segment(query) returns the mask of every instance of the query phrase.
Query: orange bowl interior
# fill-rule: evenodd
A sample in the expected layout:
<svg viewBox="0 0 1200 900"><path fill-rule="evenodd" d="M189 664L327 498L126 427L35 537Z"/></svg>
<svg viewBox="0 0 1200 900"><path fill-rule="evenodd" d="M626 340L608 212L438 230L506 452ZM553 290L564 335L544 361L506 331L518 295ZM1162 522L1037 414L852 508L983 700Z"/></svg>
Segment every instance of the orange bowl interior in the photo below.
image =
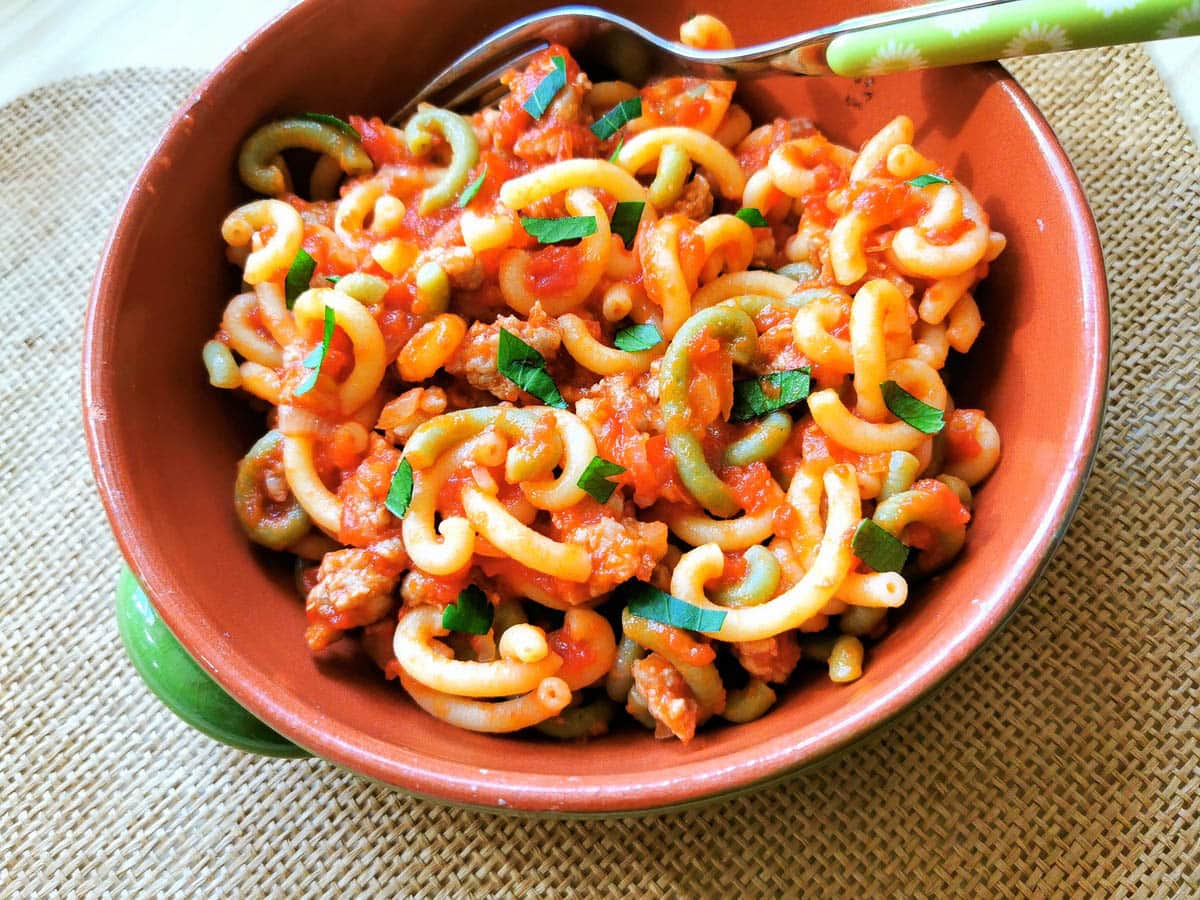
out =
<svg viewBox="0 0 1200 900"><path fill-rule="evenodd" d="M813 676L785 690L777 707L753 724L710 728L685 747L630 729L586 744L478 735L453 729L424 714L346 642L318 660L304 646L304 610L295 595L288 564L249 547L231 512L233 465L262 430L261 417L207 383L199 355L238 279L224 260L219 225L225 213L248 197L234 173L238 144L259 122L300 110L388 115L446 63L492 29L540 7L533 3L460 0L452 12L426 0L309 0L264 30L219 68L178 114L130 195L103 260L94 291L85 346L85 415L98 483L123 550L167 623L193 655L246 707L302 746L368 776L429 796L485 806L594 813L677 805L767 780L815 760L887 720L933 686L985 640L1015 607L1064 529L1090 463L1102 405L1108 341L1104 278L1094 226L1071 167L1030 100L996 65L855 80L780 77L742 85L738 94L759 120L777 115L810 117L835 140L855 147L900 111L917 122L917 145L969 185L1010 242L979 297L986 326L978 346L950 384L960 404L985 407L1005 441L1002 462L979 496L965 553L946 574L917 588L892 630L871 652L862 680L843 687ZM786 16L762 6L715 0L704 7L729 22L741 43L770 39L833 15L828 4L791 3ZM669 36L693 10L690 3L610 3L609 7ZM839 12L862 13L881 4L845 3Z"/></svg>

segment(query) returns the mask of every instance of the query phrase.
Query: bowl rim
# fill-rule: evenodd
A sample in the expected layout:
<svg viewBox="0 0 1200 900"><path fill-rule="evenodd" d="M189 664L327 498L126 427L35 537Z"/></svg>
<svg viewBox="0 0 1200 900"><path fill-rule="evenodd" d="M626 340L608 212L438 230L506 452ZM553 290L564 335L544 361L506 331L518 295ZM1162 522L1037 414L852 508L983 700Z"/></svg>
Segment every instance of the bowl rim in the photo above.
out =
<svg viewBox="0 0 1200 900"><path fill-rule="evenodd" d="M312 4L298 4L267 23L210 73L175 113L128 190L101 256L88 301L83 343L82 380L83 421L92 470L111 528L125 559L142 580L159 615L192 656L246 709L304 749L368 778L428 799L483 809L580 816L604 816L682 808L778 782L831 757L858 740L879 732L933 691L999 630L1031 589L1064 536L1080 500L1096 454L1105 405L1110 349L1108 292L1098 232L1079 179L1048 122L1014 78L997 63L976 64L1013 103L1033 135L1067 202L1070 232L1083 274L1084 415L1068 446L1068 465L1038 526L988 612L900 684L890 685L854 716L842 718L812 738L799 743L778 740L733 751L718 760L687 762L636 776L572 776L488 769L440 759L433 766L424 755L369 737L353 742L300 715L271 681L240 658L212 622L197 613L155 563L152 542L126 496L131 481L117 464L116 405L109 364L100 351L115 326L142 222L156 200L154 182L167 173L160 161L174 157L173 148L191 139L186 124L193 106L223 92L227 74L291 21L313 13Z"/></svg>

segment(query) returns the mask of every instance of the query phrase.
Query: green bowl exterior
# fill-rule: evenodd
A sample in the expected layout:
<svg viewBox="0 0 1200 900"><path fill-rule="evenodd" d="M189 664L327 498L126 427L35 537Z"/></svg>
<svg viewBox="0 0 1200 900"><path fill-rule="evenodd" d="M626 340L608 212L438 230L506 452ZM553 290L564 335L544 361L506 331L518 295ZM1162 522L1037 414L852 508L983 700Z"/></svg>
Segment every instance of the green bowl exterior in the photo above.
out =
<svg viewBox="0 0 1200 900"><path fill-rule="evenodd" d="M150 691L184 722L213 739L240 750L264 756L292 758L310 756L308 752L275 732L234 700L187 652L161 619L129 567L123 567L117 583L115 607L119 632L130 661Z"/></svg>

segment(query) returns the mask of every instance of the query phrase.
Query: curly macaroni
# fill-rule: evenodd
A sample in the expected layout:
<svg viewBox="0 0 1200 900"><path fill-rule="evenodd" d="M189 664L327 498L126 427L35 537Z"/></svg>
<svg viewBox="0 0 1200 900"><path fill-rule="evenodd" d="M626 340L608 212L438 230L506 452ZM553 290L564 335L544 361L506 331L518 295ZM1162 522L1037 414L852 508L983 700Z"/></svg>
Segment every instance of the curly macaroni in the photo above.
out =
<svg viewBox="0 0 1200 900"><path fill-rule="evenodd" d="M944 367L978 340L987 306L978 285L1006 243L968 187L914 145L915 123L899 114L854 150L799 119L755 125L729 82L667 77L644 86L590 81L563 47L552 46L503 79L509 95L471 116L424 105L402 129L375 118L301 115L263 125L245 141L238 172L260 198L229 213L220 230L242 279L201 355L213 387L239 391L270 407L265 431L237 467L234 510L251 541L294 554L313 652L350 636L420 707L449 726L494 734L533 728L540 739L590 739L624 723L687 742L708 722L746 723L791 700L809 662L838 684L859 679L917 577L949 565L967 541L974 492L1000 460L1000 432L981 410L956 406ZM680 40L709 50L734 46L728 27L708 15L682 25ZM307 199L296 193L282 150L318 153Z"/></svg>

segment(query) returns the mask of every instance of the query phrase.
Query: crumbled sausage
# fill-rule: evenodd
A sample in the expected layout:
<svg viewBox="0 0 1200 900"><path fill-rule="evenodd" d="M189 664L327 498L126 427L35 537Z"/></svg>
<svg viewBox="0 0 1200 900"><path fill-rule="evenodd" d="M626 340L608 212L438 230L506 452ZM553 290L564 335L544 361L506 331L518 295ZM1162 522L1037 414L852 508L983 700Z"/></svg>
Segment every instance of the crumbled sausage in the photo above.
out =
<svg viewBox="0 0 1200 900"><path fill-rule="evenodd" d="M500 316L491 324L476 322L470 326L465 337L454 354L445 366L445 371L452 375L461 375L474 387L488 392L499 399L514 402L521 396L521 392L513 382L497 371L497 358L500 328L506 330L538 351L547 360L556 355L561 343L561 334L556 323L542 311L540 305L535 305L527 321L511 316Z"/></svg>
<svg viewBox="0 0 1200 900"><path fill-rule="evenodd" d="M393 563L367 549L350 548L331 552L325 555L318 570L316 583L306 600L306 611L309 624L305 635L310 648L315 651L321 650L340 639L346 630L370 624L383 619L394 607L393 593L398 575Z"/></svg>
<svg viewBox="0 0 1200 900"><path fill-rule="evenodd" d="M734 643L732 647L733 653L748 673L765 681L775 683L785 683L798 663L801 656L801 649L795 634L789 631L768 638Z"/></svg>
<svg viewBox="0 0 1200 900"><path fill-rule="evenodd" d="M341 519L338 537L342 543L365 548L376 542L399 535L400 521L384 506L392 478L400 459L400 453L379 436L371 434L368 453L356 468L342 483L337 491L341 510Z"/></svg>
<svg viewBox="0 0 1200 900"><path fill-rule="evenodd" d="M629 516L616 517L598 503L586 499L568 510L551 513L551 535L558 540L583 547L592 557L592 571L587 584L590 596L598 596L631 579L648 580L659 562L667 552L668 529L664 523L655 521L644 522Z"/></svg>
<svg viewBox="0 0 1200 900"><path fill-rule="evenodd" d="M699 705L680 673L667 659L657 653L651 653L646 657L634 663L632 669L635 686L646 702L648 710L660 727L656 732L656 737L665 737L672 734L685 743L693 739L699 716Z"/></svg>
<svg viewBox="0 0 1200 900"><path fill-rule="evenodd" d="M714 204L714 200L710 183L704 175L699 173L686 184L681 195L676 201L663 211L663 215L680 214L698 222L712 215Z"/></svg>
<svg viewBox="0 0 1200 900"><path fill-rule="evenodd" d="M445 412L447 407L447 394L441 387L416 387L405 392L387 403L381 411L376 424L376 429L383 430L394 445L401 446L406 443L418 426L432 418Z"/></svg>
<svg viewBox="0 0 1200 900"><path fill-rule="evenodd" d="M482 287L485 275L482 263L470 248L463 246L433 246L421 251L414 265L414 271L424 264L431 262L438 264L445 272L453 289L473 291Z"/></svg>

